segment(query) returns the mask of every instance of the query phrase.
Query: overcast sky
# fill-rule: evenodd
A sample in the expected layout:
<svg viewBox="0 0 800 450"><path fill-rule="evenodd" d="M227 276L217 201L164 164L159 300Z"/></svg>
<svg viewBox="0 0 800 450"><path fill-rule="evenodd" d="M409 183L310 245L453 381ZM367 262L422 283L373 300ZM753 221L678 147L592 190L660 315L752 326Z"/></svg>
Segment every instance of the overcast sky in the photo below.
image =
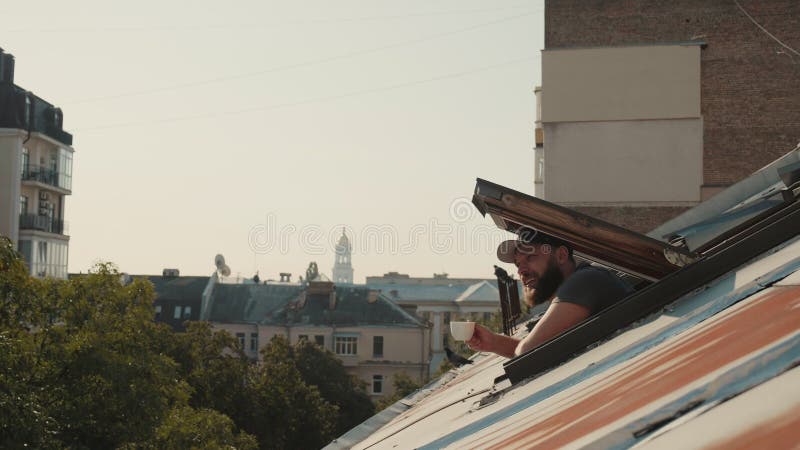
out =
<svg viewBox="0 0 800 450"><path fill-rule="evenodd" d="M69 272L87 271L95 261L110 261L132 274L159 274L163 268L179 268L182 275L209 275L214 269L214 254L223 253L234 275L277 278L279 272L303 273L311 260L328 276L334 261L332 245L345 225L353 242L355 281L394 270L420 277L443 271L454 277L491 277L495 243L506 236L468 203L478 176L527 193L533 193L534 86L541 84L540 51L544 46L543 1L413 0L273 1L121 1L8 1L1 8L0 47L16 56L16 83L64 109L64 128L73 134L75 151L73 194L66 203L70 240Z"/></svg>

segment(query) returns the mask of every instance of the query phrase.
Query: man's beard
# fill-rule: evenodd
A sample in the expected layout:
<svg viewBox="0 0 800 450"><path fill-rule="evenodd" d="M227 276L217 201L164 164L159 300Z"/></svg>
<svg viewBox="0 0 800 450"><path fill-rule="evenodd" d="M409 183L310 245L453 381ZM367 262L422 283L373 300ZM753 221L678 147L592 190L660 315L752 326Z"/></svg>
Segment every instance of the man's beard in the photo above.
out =
<svg viewBox="0 0 800 450"><path fill-rule="evenodd" d="M543 303L550 300L564 280L563 274L555 262L554 258L549 261L546 269L539 279L535 288L532 298L533 304L536 305Z"/></svg>

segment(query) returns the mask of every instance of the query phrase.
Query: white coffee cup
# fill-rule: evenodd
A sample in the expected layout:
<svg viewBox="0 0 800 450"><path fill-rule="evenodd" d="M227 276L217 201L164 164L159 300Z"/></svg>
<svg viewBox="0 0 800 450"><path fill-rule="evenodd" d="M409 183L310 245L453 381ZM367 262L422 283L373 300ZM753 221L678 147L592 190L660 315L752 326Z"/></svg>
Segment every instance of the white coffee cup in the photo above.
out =
<svg viewBox="0 0 800 450"><path fill-rule="evenodd" d="M469 340L472 336L474 332L475 322L467 321L450 321L450 328L451 334L455 340L465 341Z"/></svg>

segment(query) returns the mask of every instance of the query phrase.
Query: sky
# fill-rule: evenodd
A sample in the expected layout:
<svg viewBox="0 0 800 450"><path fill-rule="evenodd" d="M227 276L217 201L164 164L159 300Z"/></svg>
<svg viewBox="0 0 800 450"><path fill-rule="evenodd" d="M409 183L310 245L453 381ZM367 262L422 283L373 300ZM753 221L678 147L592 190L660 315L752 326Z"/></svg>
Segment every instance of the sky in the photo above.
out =
<svg viewBox="0 0 800 450"><path fill-rule="evenodd" d="M356 283L391 270L422 277L444 272L453 277L492 277L496 244L508 236L470 205L476 177L533 194L535 87L541 83L540 51L544 46L544 1L413 0L269 1L158 1L118 2L78 0L7 2L1 7L0 46L16 58L15 83L63 109L65 130L74 134L73 190L65 205L70 239L69 272L85 272L98 261L109 261L130 274L159 274L165 268L178 268L182 275L211 275L216 254L223 254L234 276L251 277L258 269L261 279L277 279L279 271L301 275L312 260L330 277L334 245L344 229L351 240Z"/></svg>

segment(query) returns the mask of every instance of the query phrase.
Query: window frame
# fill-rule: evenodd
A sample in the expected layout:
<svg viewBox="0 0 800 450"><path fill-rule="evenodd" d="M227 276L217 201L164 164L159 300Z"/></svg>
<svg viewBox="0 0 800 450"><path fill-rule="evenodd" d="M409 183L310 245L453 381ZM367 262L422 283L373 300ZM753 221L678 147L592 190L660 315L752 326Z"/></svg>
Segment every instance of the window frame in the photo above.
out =
<svg viewBox="0 0 800 450"><path fill-rule="evenodd" d="M373 346L372 353L373 357L378 358L378 357L382 358L384 355L384 338L381 334L381 336L373 336ZM376 351L380 349L380 352Z"/></svg>
<svg viewBox="0 0 800 450"><path fill-rule="evenodd" d="M334 353L340 356L358 356L358 336L334 336Z"/></svg>
<svg viewBox="0 0 800 450"><path fill-rule="evenodd" d="M384 393L383 385L386 379L385 375L379 374L373 374L372 379L371 390L372 388L372 394L377 395L383 395ZM376 385L380 388L376 390Z"/></svg>
<svg viewBox="0 0 800 450"><path fill-rule="evenodd" d="M241 349L244 351L246 347L245 348L245 344L246 334L243 332L238 332L234 334L239 344Z"/></svg>
<svg viewBox="0 0 800 450"><path fill-rule="evenodd" d="M259 341L258 337L258 333L255 333L251 332L250 335L250 346L249 348L251 352L255 352L258 351L258 341Z"/></svg>

